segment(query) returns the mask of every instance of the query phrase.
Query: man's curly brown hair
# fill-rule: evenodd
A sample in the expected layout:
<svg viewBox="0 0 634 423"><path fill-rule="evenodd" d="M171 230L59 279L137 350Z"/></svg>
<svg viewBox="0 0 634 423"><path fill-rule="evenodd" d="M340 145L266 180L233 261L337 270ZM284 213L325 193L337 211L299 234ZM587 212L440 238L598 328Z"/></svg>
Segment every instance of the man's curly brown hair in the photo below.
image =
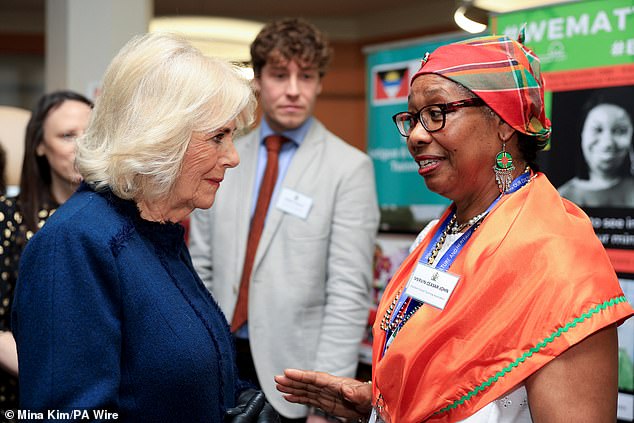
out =
<svg viewBox="0 0 634 423"><path fill-rule="evenodd" d="M267 63L284 63L295 59L300 65L312 65L317 67L321 78L325 74L332 56L332 52L326 36L313 25L302 18L285 18L268 23L263 27L251 45L250 50L255 77L260 77L262 69Z"/></svg>

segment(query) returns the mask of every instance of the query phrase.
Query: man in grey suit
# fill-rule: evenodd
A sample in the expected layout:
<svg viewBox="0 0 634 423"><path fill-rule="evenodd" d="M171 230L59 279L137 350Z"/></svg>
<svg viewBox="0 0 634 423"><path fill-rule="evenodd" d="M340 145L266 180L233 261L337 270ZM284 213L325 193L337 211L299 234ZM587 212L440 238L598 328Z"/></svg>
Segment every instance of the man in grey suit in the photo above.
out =
<svg viewBox="0 0 634 423"><path fill-rule="evenodd" d="M235 143L242 162L234 171L226 173L217 203L212 209L196 212L191 216L189 239L193 262L202 279L234 327L239 370L243 379L250 379L261 387L270 402L286 421L305 420L307 408L285 401L276 390L273 377L289 367L318 370L353 377L357 367L360 342L368 317L374 245L379 219L373 168L370 158L328 131L312 114L331 53L325 37L312 25L301 19L283 19L266 24L251 46L256 89L264 116L259 126ZM268 158L265 140L273 133L285 137L279 155L277 177L261 234L254 257L250 277L241 285L250 230L255 226L257 204ZM245 312L247 324L242 324L235 311L239 295L248 300ZM321 421L317 413L310 413L308 421Z"/></svg>

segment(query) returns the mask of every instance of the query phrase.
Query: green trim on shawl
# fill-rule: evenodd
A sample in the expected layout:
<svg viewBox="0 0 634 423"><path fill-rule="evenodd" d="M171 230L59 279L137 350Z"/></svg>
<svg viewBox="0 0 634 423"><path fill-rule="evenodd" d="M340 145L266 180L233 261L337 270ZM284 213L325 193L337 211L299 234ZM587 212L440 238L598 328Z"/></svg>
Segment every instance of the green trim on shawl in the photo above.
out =
<svg viewBox="0 0 634 423"><path fill-rule="evenodd" d="M609 307L617 305L621 303L627 303L626 296L620 296L607 301L592 308L587 312L583 313L580 317L574 319L562 327L558 329L552 334L524 353L517 359L491 377L480 385L476 387L465 395L448 406L441 409L433 414L442 414L458 407L476 395L485 390L500 378L511 372L514 368L518 366L553 341L563 333L590 318Z"/></svg>

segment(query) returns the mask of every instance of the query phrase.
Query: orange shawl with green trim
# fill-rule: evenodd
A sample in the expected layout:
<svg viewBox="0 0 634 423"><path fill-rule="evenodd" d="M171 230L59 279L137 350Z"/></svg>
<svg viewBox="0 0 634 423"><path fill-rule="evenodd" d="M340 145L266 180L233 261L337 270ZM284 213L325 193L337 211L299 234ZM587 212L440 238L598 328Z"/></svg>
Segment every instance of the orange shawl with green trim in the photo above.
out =
<svg viewBox="0 0 634 423"><path fill-rule="evenodd" d="M392 279L383 295L374 327L373 368L374 401L381 393L383 409L392 423L453 422L464 419L507 392L567 349L605 326L622 321L633 314L632 308L625 299L612 266L587 217L577 206L561 197L543 174L538 175L518 192L503 197L475 232L448 271L462 276L443 311L424 304L400 331L383 358L379 359L385 342L385 332L380 329L380 320L399 289L403 288L438 226L432 230L403 263Z"/></svg>

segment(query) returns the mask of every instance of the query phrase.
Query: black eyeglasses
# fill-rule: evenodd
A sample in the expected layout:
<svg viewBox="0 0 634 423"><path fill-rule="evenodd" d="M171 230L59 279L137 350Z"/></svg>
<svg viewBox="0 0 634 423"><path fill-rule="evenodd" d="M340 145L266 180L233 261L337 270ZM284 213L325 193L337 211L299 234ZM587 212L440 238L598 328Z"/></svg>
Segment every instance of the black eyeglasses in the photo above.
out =
<svg viewBox="0 0 634 423"><path fill-rule="evenodd" d="M432 133L440 130L444 128L446 121L446 114L457 110L464 107L475 107L484 105L483 99L475 97L448 103L428 105L422 108L417 112L400 112L394 115L392 118L400 134L406 138L410 135L418 121L421 123L427 132Z"/></svg>

